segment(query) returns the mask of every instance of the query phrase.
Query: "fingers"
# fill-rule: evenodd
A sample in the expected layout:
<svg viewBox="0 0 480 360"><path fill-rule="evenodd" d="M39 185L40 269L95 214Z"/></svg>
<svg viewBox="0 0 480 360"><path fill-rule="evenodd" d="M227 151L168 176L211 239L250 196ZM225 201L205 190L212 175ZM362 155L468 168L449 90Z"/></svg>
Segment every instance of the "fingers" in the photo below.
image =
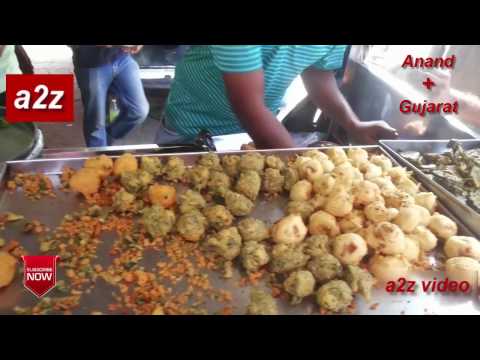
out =
<svg viewBox="0 0 480 360"><path fill-rule="evenodd" d="M397 130L389 125L387 122L383 121L379 121L374 125L376 125L377 131L376 130L377 135L377 139L395 139L399 137L399 134Z"/></svg>
<svg viewBox="0 0 480 360"><path fill-rule="evenodd" d="M383 132L388 132L397 133L397 130L391 126L386 122L382 120L378 121L376 121L375 124L378 127L380 132L385 131Z"/></svg>
<svg viewBox="0 0 480 360"><path fill-rule="evenodd" d="M399 137L399 132L398 134L397 130L393 129L389 128L391 129L383 129L383 131L381 133L381 138L384 139L395 139Z"/></svg>
<svg viewBox="0 0 480 360"><path fill-rule="evenodd" d="M377 139L371 137L367 137L365 141L365 144L368 145L376 145L377 143Z"/></svg>
<svg viewBox="0 0 480 360"><path fill-rule="evenodd" d="M241 150L255 150L256 148L254 143L252 142L251 142L247 144L244 144L241 146Z"/></svg>
<svg viewBox="0 0 480 360"><path fill-rule="evenodd" d="M139 46L131 47L124 47L120 48L125 52L132 55L137 54L143 47L143 45L137 45Z"/></svg>
<svg viewBox="0 0 480 360"><path fill-rule="evenodd" d="M441 83L445 82L446 83L450 81L451 79L451 74L448 72L442 71L444 72L429 72L428 75L433 81L437 81L440 83Z"/></svg>
<svg viewBox="0 0 480 360"><path fill-rule="evenodd" d="M412 135L417 136L423 135L426 131L427 127L423 121L419 120L418 121L414 121L406 124L403 128L405 131Z"/></svg>
<svg viewBox="0 0 480 360"><path fill-rule="evenodd" d="M397 130L393 127L387 122L383 120L379 121L379 126L380 124L383 128L388 129L394 131L395 131Z"/></svg>

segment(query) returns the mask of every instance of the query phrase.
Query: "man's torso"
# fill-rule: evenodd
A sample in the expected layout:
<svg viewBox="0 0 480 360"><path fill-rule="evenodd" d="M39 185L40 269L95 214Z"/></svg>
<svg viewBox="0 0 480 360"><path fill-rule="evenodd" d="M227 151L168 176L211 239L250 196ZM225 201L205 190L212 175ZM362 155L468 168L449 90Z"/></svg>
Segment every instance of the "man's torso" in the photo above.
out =
<svg viewBox="0 0 480 360"><path fill-rule="evenodd" d="M82 68L93 68L102 66L113 63L117 59L123 56L127 56L128 55L119 48L109 48L97 46L72 46L73 54L73 62L75 67Z"/></svg>
<svg viewBox="0 0 480 360"><path fill-rule="evenodd" d="M285 93L292 81L307 68L313 65L328 70L338 69L342 66L345 46L323 45L264 45L260 46L193 46L182 61L177 65L174 83L167 103L166 116L168 125L184 136L194 136L202 129L208 130L214 135L237 133L244 131L232 110L226 94L222 76L222 70L229 69L241 72L247 69L255 69L256 62L264 72L264 98L265 104L274 114L278 111ZM235 55L235 48L238 48L238 56ZM222 51L226 52L224 57Z"/></svg>

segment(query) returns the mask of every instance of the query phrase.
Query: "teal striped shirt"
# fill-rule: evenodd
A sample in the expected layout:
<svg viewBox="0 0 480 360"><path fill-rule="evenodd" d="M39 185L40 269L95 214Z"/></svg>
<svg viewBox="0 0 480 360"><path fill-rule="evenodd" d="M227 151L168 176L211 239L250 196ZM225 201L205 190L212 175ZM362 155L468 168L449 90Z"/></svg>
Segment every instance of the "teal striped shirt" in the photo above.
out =
<svg viewBox="0 0 480 360"><path fill-rule="evenodd" d="M213 135L221 135L245 132L232 109L226 94L222 73L250 72L262 69L264 73L264 98L265 104L274 114L278 112L287 89L294 79L306 69L312 66L321 70L336 70L342 67L346 49L346 45L212 45L208 46L192 46L183 59L176 67L175 78L168 99L165 113L167 125L180 134L187 137L194 137L203 129L208 131Z"/></svg>

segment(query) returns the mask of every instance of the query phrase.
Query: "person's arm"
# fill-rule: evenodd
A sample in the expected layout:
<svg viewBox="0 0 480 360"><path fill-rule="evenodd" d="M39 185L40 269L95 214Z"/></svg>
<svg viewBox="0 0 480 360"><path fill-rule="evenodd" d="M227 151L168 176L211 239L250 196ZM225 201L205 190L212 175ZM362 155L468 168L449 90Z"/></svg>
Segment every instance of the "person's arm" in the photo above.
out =
<svg viewBox="0 0 480 360"><path fill-rule="evenodd" d="M140 52L142 49L144 45L133 45L135 46L127 47L122 47L122 49L123 51L132 55L134 55Z"/></svg>
<svg viewBox="0 0 480 360"><path fill-rule="evenodd" d="M262 45L210 45L209 50L213 58L213 62L222 75L226 94L233 112L243 127L254 141L257 148L287 148L294 147L293 140L288 132L264 103L264 77L262 55Z"/></svg>
<svg viewBox="0 0 480 360"><path fill-rule="evenodd" d="M480 126L480 98L473 94L460 91L451 87L451 72L438 72L429 72L428 74L432 79L436 85L432 91L431 99L437 102L451 102L458 101L458 117L464 121L476 126Z"/></svg>
<svg viewBox="0 0 480 360"><path fill-rule="evenodd" d="M34 67L26 51L22 45L15 45L15 52L19 66L23 74L34 74Z"/></svg>
<svg viewBox="0 0 480 360"><path fill-rule="evenodd" d="M128 46L120 47L122 51L123 51L132 55L134 55L140 52L144 46L145 45L131 45L133 46ZM116 45L96 45L94 46L100 47L111 48L115 46Z"/></svg>
<svg viewBox="0 0 480 360"><path fill-rule="evenodd" d="M328 116L336 121L356 140L360 143L369 144L374 144L379 139L394 138L398 136L397 132L384 121L372 121L364 122L360 121L340 91L337 84L333 71L325 70L320 70L312 66L303 72L302 77L309 96L316 106L324 112Z"/></svg>
<svg viewBox="0 0 480 360"><path fill-rule="evenodd" d="M466 93L460 91L455 89L451 89L450 92L451 96L454 100L458 101L458 107L459 117L466 122L476 126L480 126L480 98L474 94Z"/></svg>
<svg viewBox="0 0 480 360"><path fill-rule="evenodd" d="M6 45L0 45L0 58L3 54L4 50L6 47Z"/></svg>
<svg viewBox="0 0 480 360"><path fill-rule="evenodd" d="M272 112L265 106L264 99L264 77L263 70L259 70L254 72L242 73L223 73L223 77L228 98L234 112L248 133L255 143L256 148L290 148L295 146L292 138L284 126L278 120Z"/></svg>

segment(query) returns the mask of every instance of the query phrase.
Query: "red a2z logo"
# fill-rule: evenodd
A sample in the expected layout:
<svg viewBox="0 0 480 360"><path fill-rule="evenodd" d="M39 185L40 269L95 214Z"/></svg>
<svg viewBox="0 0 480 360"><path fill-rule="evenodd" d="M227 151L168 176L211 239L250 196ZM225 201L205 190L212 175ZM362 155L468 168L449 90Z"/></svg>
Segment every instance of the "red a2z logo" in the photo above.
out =
<svg viewBox="0 0 480 360"><path fill-rule="evenodd" d="M55 74L43 75L6 75L6 119L9 123L26 122L72 122L74 119L74 81L73 74L63 74L59 75Z"/></svg>

